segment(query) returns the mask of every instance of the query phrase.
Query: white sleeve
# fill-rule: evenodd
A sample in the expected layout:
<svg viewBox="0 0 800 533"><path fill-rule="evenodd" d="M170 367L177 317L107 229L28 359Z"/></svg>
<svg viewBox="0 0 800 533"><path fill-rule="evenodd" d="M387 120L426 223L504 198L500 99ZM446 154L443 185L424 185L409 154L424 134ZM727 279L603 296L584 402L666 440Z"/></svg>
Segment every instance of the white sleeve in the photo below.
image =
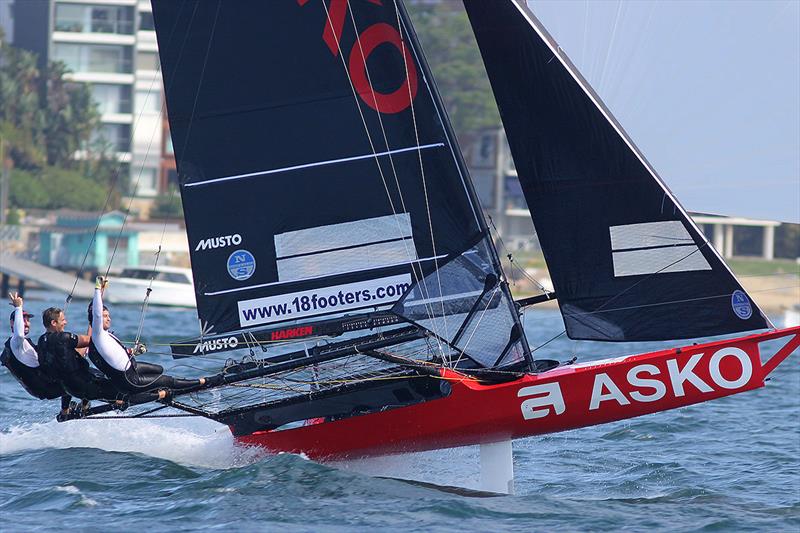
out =
<svg viewBox="0 0 800 533"><path fill-rule="evenodd" d="M11 349L17 360L29 367L34 368L38 367L39 365L37 352L24 336L24 317L22 307L15 307L14 320L10 345Z"/></svg>
<svg viewBox="0 0 800 533"><path fill-rule="evenodd" d="M22 349L25 340L24 333L24 321L23 310L21 306L15 307L14 319L11 342L11 346L14 351L17 352Z"/></svg>
<svg viewBox="0 0 800 533"><path fill-rule="evenodd" d="M103 327L103 306L101 289L96 288L94 294L92 306L92 341L98 352L105 361L116 370L125 371L130 365L130 360L126 351L123 346L116 342L113 338Z"/></svg>

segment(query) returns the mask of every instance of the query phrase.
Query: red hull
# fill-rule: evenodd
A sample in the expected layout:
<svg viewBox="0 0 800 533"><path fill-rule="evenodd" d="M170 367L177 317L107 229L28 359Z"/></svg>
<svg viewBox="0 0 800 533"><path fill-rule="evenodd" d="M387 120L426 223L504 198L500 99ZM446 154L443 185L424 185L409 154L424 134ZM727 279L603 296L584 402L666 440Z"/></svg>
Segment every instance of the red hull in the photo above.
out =
<svg viewBox="0 0 800 533"><path fill-rule="evenodd" d="M264 447L272 451L302 453L316 459L366 456L426 450L498 441L555 432L625 419L702 402L762 387L765 379L774 368L800 345L800 326L751 336L644 354L561 367L541 374L528 374L515 381L483 386L471 378L449 370L442 370L442 378L451 382L452 392L447 397L407 407L279 431L263 431L237 438L240 442ZM785 344L769 361L761 362L759 343L785 337Z"/></svg>

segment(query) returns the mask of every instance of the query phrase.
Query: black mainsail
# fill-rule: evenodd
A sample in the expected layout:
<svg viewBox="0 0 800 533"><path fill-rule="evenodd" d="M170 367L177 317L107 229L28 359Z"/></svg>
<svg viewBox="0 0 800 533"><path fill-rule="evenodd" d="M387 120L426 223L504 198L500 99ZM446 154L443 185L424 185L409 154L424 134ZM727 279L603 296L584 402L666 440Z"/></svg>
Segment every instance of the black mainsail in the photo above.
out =
<svg viewBox="0 0 800 533"><path fill-rule="evenodd" d="M170 124L187 227L199 314L205 335L220 349L241 344L228 335L285 325L301 325L340 316L388 311L426 331L439 344L440 357L464 358L486 368L529 360L528 348L495 251L445 113L403 7L392 0L294 0L290 1L152 0Z"/></svg>
<svg viewBox="0 0 800 533"><path fill-rule="evenodd" d="M574 339L637 341L703 337L772 327L767 318L744 291L727 266L572 63L521 0L498 2L463 0L501 113L515 164L549 269L569 337Z"/></svg>

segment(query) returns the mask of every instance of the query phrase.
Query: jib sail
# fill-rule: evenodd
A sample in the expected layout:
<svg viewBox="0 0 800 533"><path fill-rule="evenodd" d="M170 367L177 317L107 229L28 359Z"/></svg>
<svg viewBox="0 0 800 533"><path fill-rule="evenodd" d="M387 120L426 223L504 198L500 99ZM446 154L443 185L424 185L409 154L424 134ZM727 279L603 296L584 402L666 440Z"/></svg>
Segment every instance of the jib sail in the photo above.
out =
<svg viewBox="0 0 800 533"><path fill-rule="evenodd" d="M657 340L708 336L770 327L769 322L743 289L720 257L572 63L521 1L495 2L464 0L501 114L515 164L549 269L569 336L574 339L621 340Z"/></svg>
<svg viewBox="0 0 800 533"><path fill-rule="evenodd" d="M388 310L429 330L440 340L487 366L519 360L524 350L518 318L500 274L500 268L443 109L403 8L392 0L293 0L248 3L245 10L238 3L218 0L184 1L152 0L170 124L189 239L199 315L208 336L323 320L332 316ZM476 313L492 315L486 322L501 330L472 344L488 353L472 355L467 338L472 339ZM229 337L213 346L222 350L245 339Z"/></svg>

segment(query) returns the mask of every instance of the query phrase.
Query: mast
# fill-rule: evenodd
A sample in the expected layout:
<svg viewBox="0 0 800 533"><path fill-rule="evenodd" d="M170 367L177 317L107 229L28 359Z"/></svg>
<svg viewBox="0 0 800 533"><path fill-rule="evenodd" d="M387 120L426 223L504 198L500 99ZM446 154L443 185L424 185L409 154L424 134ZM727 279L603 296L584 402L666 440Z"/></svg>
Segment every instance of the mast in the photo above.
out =
<svg viewBox="0 0 800 533"><path fill-rule="evenodd" d="M308 1L252 3L246 10L222 0L152 1L171 131L175 148L203 341L252 335L282 327L304 327L312 323L388 311L426 331L437 343L436 357L452 365L468 359L485 368L530 362L530 352L475 193L441 101L403 6L391 0L380 2Z"/></svg>

